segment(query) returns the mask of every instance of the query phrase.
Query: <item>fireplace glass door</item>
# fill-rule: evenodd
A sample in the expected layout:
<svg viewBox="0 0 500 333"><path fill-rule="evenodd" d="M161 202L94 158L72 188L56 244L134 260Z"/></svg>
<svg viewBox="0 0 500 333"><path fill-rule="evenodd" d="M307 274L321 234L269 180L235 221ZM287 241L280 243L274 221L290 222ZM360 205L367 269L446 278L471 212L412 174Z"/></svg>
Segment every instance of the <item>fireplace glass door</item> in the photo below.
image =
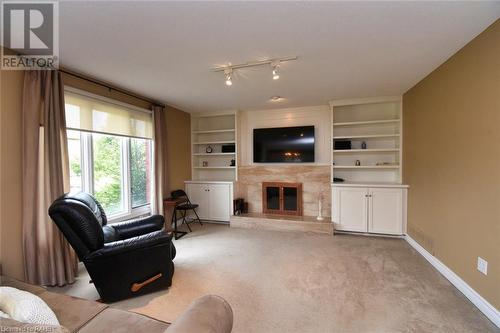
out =
<svg viewBox="0 0 500 333"><path fill-rule="evenodd" d="M298 189L294 187L283 187L283 210L288 211L297 211L298 209Z"/></svg>
<svg viewBox="0 0 500 333"><path fill-rule="evenodd" d="M278 187L273 187L271 186L266 188L266 198L267 208L270 210L280 210L280 188Z"/></svg>
<svg viewBox="0 0 500 333"><path fill-rule="evenodd" d="M267 214L290 215L302 215L302 184L298 183L290 183L264 182L262 185L262 199L263 213Z"/></svg>

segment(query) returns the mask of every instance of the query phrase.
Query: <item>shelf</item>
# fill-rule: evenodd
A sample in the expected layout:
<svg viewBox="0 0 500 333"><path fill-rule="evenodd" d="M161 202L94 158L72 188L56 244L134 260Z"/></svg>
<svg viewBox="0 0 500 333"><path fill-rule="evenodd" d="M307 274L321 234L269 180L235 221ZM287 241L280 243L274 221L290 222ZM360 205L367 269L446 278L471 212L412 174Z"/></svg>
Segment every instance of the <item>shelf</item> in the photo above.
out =
<svg viewBox="0 0 500 333"><path fill-rule="evenodd" d="M193 153L193 156L227 156L236 155L236 153Z"/></svg>
<svg viewBox="0 0 500 333"><path fill-rule="evenodd" d="M398 137L401 135L399 134L378 134L376 135L363 135L343 136L334 136L333 138L334 140L347 139L360 139L379 138L387 138Z"/></svg>
<svg viewBox="0 0 500 333"><path fill-rule="evenodd" d="M387 120L381 120L365 121L345 122L343 122L333 123L333 126L350 126L367 125L386 124L395 123L399 123L401 119L389 119Z"/></svg>
<svg viewBox="0 0 500 333"><path fill-rule="evenodd" d="M236 167L234 166L211 166L213 167L208 166L206 167L194 167L194 169L236 169Z"/></svg>
<svg viewBox="0 0 500 333"><path fill-rule="evenodd" d="M399 165L384 165L376 166L378 165L364 166L342 166L334 165L333 168L336 169L399 169Z"/></svg>
<svg viewBox="0 0 500 333"><path fill-rule="evenodd" d="M222 133L235 132L235 129L222 129L218 130L207 130L197 131L193 131L194 134L203 134L218 133Z"/></svg>
<svg viewBox="0 0 500 333"><path fill-rule="evenodd" d="M235 141L233 140L234 141L228 140L224 141L218 141L202 142L194 142L193 145L199 145L216 144L229 144L233 143L234 145Z"/></svg>
<svg viewBox="0 0 500 333"><path fill-rule="evenodd" d="M397 149L348 149L344 150L333 150L333 151L335 154L340 153L365 153L392 152L398 152L401 150Z"/></svg>

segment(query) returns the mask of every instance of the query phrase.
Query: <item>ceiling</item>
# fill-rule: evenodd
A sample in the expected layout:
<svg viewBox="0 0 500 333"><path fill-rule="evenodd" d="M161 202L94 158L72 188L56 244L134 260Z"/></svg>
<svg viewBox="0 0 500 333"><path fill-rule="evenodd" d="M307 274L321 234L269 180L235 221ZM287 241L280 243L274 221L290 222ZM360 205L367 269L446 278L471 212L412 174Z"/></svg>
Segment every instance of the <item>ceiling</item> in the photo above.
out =
<svg viewBox="0 0 500 333"><path fill-rule="evenodd" d="M190 112L236 109L245 110L293 107L324 104L333 99L389 95L401 95L500 17L500 2L373 2L163 2L69 1L60 3L60 58L63 66ZM281 79L272 80L270 67L258 67L236 70L231 88L224 85L224 74L210 71L213 66L242 63L253 60L297 55L299 60L285 63L281 67ZM285 98L279 102L271 102L270 97L276 94Z"/></svg>

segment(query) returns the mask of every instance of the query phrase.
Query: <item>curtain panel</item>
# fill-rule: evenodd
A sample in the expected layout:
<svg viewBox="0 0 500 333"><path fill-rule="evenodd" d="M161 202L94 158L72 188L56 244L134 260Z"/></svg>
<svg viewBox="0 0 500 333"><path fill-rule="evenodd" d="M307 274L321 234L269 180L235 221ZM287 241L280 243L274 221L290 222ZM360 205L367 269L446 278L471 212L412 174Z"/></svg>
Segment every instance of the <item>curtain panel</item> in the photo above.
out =
<svg viewBox="0 0 500 333"><path fill-rule="evenodd" d="M48 208L54 200L69 190L69 170L67 154L67 147L64 102L64 89L60 73L56 71L47 71L29 71L25 73L23 96L23 134L23 209L22 213L23 231L23 249L25 276L27 282L40 285L61 286L74 282L77 271L77 257L63 236L48 215Z"/></svg>
<svg viewBox="0 0 500 333"><path fill-rule="evenodd" d="M163 215L163 200L169 197L168 188L169 190L169 185L167 161L167 142L166 119L166 111L163 107L157 106L152 107L154 123L154 165L155 175L154 184L155 182L154 191L155 189L154 198L154 204L153 211L154 213Z"/></svg>

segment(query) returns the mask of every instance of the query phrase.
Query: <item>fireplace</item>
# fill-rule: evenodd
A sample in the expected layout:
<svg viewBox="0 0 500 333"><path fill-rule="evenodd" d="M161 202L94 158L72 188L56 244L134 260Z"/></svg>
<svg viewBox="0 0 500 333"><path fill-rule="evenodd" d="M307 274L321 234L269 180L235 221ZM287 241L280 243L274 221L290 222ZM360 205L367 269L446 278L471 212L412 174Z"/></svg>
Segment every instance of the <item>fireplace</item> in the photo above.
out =
<svg viewBox="0 0 500 333"><path fill-rule="evenodd" d="M294 215L301 216L303 215L302 206L302 183L273 182L262 182L262 201L263 213L267 214L288 215Z"/></svg>

